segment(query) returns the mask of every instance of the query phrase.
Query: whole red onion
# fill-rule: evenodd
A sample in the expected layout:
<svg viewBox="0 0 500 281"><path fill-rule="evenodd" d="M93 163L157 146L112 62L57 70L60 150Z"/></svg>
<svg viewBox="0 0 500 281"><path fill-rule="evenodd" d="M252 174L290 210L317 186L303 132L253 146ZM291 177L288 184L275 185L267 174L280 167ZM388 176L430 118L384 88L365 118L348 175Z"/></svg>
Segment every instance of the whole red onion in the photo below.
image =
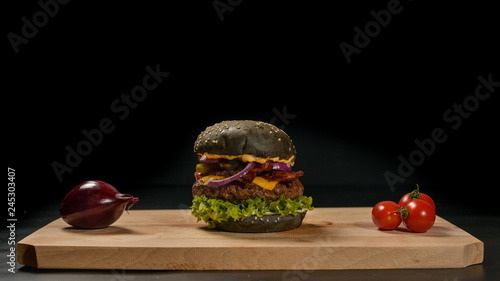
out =
<svg viewBox="0 0 500 281"><path fill-rule="evenodd" d="M74 227L81 228L102 228L110 225L119 219L125 209L128 211L133 205L139 201L139 198L133 196L128 194L122 194L113 186L103 181L95 180L91 181L86 181L74 187L64 198L60 206L60 214L63 220ZM132 204L126 207L129 202Z"/></svg>

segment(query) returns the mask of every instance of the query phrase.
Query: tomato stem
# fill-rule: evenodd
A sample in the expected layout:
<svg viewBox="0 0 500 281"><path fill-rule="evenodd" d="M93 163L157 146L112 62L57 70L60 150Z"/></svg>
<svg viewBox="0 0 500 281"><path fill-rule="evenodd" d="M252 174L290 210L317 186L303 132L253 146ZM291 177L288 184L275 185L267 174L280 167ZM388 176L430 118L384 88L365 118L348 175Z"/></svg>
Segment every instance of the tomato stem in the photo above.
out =
<svg viewBox="0 0 500 281"><path fill-rule="evenodd" d="M404 221L408 216L409 213L407 208L403 205L402 207L401 205L401 208L394 212L399 212L402 220Z"/></svg>
<svg viewBox="0 0 500 281"><path fill-rule="evenodd" d="M410 197L413 201L414 199L418 199L420 198L419 185L417 184L416 183L417 189L413 190L410 194Z"/></svg>

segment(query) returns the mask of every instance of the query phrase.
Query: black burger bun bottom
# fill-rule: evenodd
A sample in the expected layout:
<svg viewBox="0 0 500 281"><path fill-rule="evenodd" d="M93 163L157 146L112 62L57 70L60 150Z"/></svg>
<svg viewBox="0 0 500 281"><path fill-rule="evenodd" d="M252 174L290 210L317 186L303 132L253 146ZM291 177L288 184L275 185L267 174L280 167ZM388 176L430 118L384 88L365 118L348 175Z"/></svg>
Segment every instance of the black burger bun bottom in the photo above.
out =
<svg viewBox="0 0 500 281"><path fill-rule="evenodd" d="M215 225L217 229L225 231L233 232L250 233L259 233L278 232L290 230L294 229L300 226L307 212L305 211L296 215L281 216L276 214L270 215L265 215L260 218L255 215L252 215L242 220L236 221L232 220L226 221L221 222L215 221Z"/></svg>

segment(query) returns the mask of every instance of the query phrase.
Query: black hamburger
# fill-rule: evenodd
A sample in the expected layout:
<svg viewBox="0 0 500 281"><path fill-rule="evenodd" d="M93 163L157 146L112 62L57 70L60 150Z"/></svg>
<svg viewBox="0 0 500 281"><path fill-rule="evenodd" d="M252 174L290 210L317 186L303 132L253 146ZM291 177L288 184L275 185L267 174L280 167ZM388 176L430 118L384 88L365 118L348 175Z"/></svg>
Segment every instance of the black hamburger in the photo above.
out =
<svg viewBox="0 0 500 281"><path fill-rule="evenodd" d="M192 187L193 200L192 213L195 217L208 223L208 227L237 232L272 232L289 230L300 226L307 210L312 210L312 198L303 196L304 187L298 178L304 174L302 171L292 171L296 156L296 151L291 139L286 133L273 125L263 122L244 120L222 121L205 129L198 137L194 146L194 151L198 156L199 163L196 167L195 177L196 181Z"/></svg>

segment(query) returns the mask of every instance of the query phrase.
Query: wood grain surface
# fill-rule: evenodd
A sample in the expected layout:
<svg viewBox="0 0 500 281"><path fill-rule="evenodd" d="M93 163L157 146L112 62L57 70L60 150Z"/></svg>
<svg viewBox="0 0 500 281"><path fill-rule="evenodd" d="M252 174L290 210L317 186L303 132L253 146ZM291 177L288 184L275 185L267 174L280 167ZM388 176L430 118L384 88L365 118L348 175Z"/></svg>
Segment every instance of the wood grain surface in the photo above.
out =
<svg viewBox="0 0 500 281"><path fill-rule="evenodd" d="M283 269L292 270L345 269L438 268L460 268L483 262L484 243L438 216L434 227L425 233L413 233L401 227L392 231L380 231L371 222L371 208L317 208L308 212L301 227L289 231L273 233L234 233L208 229L204 223L196 223L196 219L190 215L190 210L137 210L126 213L114 224L106 228L90 230L76 229L58 219L35 232L17 244L18 263L39 268L95 269L147 269L170 270L248 270Z"/></svg>

